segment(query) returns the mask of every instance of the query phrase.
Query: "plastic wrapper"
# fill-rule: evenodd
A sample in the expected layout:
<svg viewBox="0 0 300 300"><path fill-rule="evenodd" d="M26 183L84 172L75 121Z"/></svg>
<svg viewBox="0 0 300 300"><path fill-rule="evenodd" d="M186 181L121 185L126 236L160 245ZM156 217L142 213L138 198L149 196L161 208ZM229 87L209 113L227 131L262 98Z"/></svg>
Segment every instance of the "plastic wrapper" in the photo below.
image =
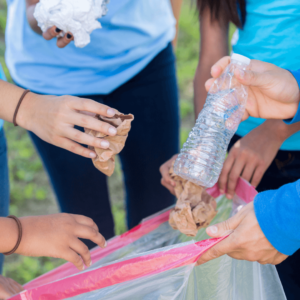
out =
<svg viewBox="0 0 300 300"><path fill-rule="evenodd" d="M39 27L40 27L44 33L49 27L56 26L64 32L62 33L70 32L73 34L76 47L83 47L90 43L90 35L92 31L98 28L101 28L101 23L97 20L107 13L107 9L106 4L110 1L106 0L40 0L35 9L34 16L38 22Z"/></svg>
<svg viewBox="0 0 300 300"><path fill-rule="evenodd" d="M100 148L96 148L89 146L90 149L96 152L97 156L92 159L95 167L107 176L111 176L113 174L115 167L115 155L121 152L125 145L129 132L131 128L131 123L134 119L134 116L132 114L126 115L118 112L114 117L110 118L97 115L95 117L100 120L109 123L117 129L117 134L114 136L109 136L94 130L89 129L85 129L85 132L90 135L98 138L107 140L110 143L109 148L105 149Z"/></svg>
<svg viewBox="0 0 300 300"><path fill-rule="evenodd" d="M172 229L168 223L170 208L145 220L141 224L124 234L110 240L106 249L95 248L92 253L93 266L80 273L72 264L67 263L25 285L25 291L11 298L15 300L48 299L72 299L81 300L85 299L102 300L106 299L115 300L127 299L164 300L186 299L217 300L282 300L286 299L275 267L271 265L261 265L255 262L239 261L224 256L197 267L195 263L202 253L226 237L215 239L208 239L204 229L199 230L194 239ZM225 220L237 211L244 205L254 199L256 192L252 187L240 179L233 202L220 195L216 185L207 191L217 199L217 205L218 213L211 224L215 224Z"/></svg>

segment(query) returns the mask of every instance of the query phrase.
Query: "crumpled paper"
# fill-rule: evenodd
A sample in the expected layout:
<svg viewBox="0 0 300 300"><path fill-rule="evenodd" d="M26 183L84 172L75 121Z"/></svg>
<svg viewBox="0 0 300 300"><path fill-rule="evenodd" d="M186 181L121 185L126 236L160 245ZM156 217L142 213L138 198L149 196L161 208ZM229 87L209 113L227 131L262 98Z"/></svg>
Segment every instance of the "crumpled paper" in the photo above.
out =
<svg viewBox="0 0 300 300"><path fill-rule="evenodd" d="M37 4L34 12L34 16L38 22L39 27L40 27L44 33L49 27L55 26L62 30L62 35L67 32L73 33L75 46L81 48L90 43L90 35L92 31L98 28L101 28L101 23L97 20L107 13L107 9L106 5L110 0L41 0Z"/></svg>
<svg viewBox="0 0 300 300"><path fill-rule="evenodd" d="M105 117L98 115L97 114L95 118L108 123L117 128L117 134L114 136L109 136L94 130L88 129L85 128L85 132L90 135L95 137L109 141L110 145L107 149L96 148L89 146L89 150L90 149L96 152L97 157L92 159L95 167L107 176L111 176L113 174L115 167L115 155L121 152L125 145L126 140L129 132L131 128L131 123L134 119L133 114L125 115L117 111L116 112L115 116L111 118Z"/></svg>
<svg viewBox="0 0 300 300"><path fill-rule="evenodd" d="M180 231L188 236L196 236L198 230L202 228L207 227L216 215L217 214L216 207L216 203L215 199L206 192L204 188L182 178L176 175L173 170L173 165L169 172L172 179L176 182L175 191L176 196L178 200L174 209L170 212L169 223L172 228Z"/></svg>

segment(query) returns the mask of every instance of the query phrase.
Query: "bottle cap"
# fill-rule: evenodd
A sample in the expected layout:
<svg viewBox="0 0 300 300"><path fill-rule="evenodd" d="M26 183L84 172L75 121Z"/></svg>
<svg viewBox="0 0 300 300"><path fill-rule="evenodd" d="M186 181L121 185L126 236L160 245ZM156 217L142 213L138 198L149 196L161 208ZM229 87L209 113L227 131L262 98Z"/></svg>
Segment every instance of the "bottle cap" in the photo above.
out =
<svg viewBox="0 0 300 300"><path fill-rule="evenodd" d="M247 65L249 65L251 61L250 59L246 57L239 54L233 53L231 56L231 60L235 60Z"/></svg>

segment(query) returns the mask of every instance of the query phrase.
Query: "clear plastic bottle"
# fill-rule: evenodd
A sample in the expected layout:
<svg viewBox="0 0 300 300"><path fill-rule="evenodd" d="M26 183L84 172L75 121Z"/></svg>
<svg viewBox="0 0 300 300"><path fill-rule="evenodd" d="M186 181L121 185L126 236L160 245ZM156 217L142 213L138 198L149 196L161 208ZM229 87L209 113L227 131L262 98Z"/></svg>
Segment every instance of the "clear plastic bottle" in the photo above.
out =
<svg viewBox="0 0 300 300"><path fill-rule="evenodd" d="M204 107L200 113L196 122L174 165L174 172L179 176L194 183L204 187L211 187L217 182L222 169L225 158L228 145L232 137L236 131L240 123L245 110L246 103L248 95L248 89L237 81L233 75L235 69L240 69L245 70L250 63L250 59L238 54L231 55L231 63L219 78L215 80L209 91Z"/></svg>

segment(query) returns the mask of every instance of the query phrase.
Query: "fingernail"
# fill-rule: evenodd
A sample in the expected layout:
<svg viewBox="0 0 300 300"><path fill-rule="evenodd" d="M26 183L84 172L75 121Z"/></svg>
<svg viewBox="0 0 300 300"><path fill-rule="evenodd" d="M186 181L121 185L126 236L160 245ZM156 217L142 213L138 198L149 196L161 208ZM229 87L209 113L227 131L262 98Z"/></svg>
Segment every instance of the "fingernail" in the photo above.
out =
<svg viewBox="0 0 300 300"><path fill-rule="evenodd" d="M107 108L107 115L112 116L114 116L116 113L114 109L109 108L108 110Z"/></svg>
<svg viewBox="0 0 300 300"><path fill-rule="evenodd" d="M58 28L55 29L56 33L60 33L62 30Z"/></svg>
<svg viewBox="0 0 300 300"><path fill-rule="evenodd" d="M232 199L232 196L230 194L226 194L226 198L228 199Z"/></svg>
<svg viewBox="0 0 300 300"><path fill-rule="evenodd" d="M220 193L223 194L225 193L224 190L220 189Z"/></svg>
<svg viewBox="0 0 300 300"><path fill-rule="evenodd" d="M82 271L85 270L85 266L83 265L81 269Z"/></svg>
<svg viewBox="0 0 300 300"><path fill-rule="evenodd" d="M108 131L110 134L114 135L118 132L117 131L115 127L110 127L108 130Z"/></svg>
<svg viewBox="0 0 300 300"><path fill-rule="evenodd" d="M90 152L90 156L91 158L95 158L97 156L94 152Z"/></svg>
<svg viewBox="0 0 300 300"><path fill-rule="evenodd" d="M104 140L100 142L102 148L108 148L109 146L109 142Z"/></svg>
<svg viewBox="0 0 300 300"><path fill-rule="evenodd" d="M215 234L219 231L218 230L217 226L210 226L212 227L208 227L207 229L210 233Z"/></svg>
<svg viewBox="0 0 300 300"><path fill-rule="evenodd" d="M91 261L88 266L90 267L92 265L92 261Z"/></svg>
<svg viewBox="0 0 300 300"><path fill-rule="evenodd" d="M67 39L71 39L72 37L72 35L68 33L67 35Z"/></svg>
<svg viewBox="0 0 300 300"><path fill-rule="evenodd" d="M105 241L104 248L108 247L107 246L107 241Z"/></svg>

